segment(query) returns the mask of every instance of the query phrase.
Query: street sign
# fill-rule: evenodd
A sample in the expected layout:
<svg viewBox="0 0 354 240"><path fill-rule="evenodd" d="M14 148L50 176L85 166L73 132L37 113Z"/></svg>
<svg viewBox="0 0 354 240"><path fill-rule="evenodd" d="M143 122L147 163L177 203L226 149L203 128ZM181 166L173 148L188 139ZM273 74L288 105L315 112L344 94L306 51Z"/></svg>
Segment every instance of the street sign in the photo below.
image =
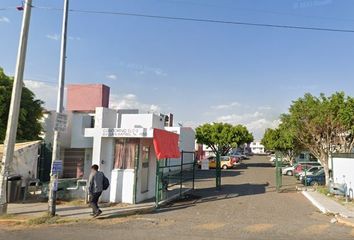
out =
<svg viewBox="0 0 354 240"><path fill-rule="evenodd" d="M67 115L63 113L57 113L56 118L54 130L57 131L61 132L65 132L66 131L67 123Z"/></svg>
<svg viewBox="0 0 354 240"><path fill-rule="evenodd" d="M209 159L204 159L202 160L201 161L201 170L209 170Z"/></svg>
<svg viewBox="0 0 354 240"><path fill-rule="evenodd" d="M62 172L63 170L63 164L62 160L56 160L53 162L52 169L52 173L54 174L58 174Z"/></svg>

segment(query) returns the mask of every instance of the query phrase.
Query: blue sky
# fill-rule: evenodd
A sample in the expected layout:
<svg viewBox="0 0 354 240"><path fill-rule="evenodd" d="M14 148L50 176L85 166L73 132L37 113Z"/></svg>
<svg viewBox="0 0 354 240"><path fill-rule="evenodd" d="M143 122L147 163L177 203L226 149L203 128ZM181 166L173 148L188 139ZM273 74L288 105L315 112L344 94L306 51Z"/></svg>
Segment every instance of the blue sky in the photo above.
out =
<svg viewBox="0 0 354 240"><path fill-rule="evenodd" d="M206 122L219 121L246 124L257 138L261 138L265 128L276 126L279 114L286 111L292 101L308 92L315 94L322 92L329 94L336 91L344 91L349 95L354 95L354 34L283 29L152 19L123 16L85 14L71 12L69 16L69 31L66 83L103 83L111 87L111 103L113 107L130 108L139 108L143 111L173 112L178 122L193 126ZM70 9L78 9L128 12L161 15L276 24L310 26L329 28L354 29L354 1L350 0L198 0L71 0ZM34 8L32 16L25 75L26 83L46 104L47 109L55 108L56 84L58 74L60 37L62 12ZM14 73L21 19L21 12L11 9L0 11L0 64L10 76ZM33 6L62 7L63 0L33 0ZM0 8L19 5L21 1L1 0Z"/></svg>

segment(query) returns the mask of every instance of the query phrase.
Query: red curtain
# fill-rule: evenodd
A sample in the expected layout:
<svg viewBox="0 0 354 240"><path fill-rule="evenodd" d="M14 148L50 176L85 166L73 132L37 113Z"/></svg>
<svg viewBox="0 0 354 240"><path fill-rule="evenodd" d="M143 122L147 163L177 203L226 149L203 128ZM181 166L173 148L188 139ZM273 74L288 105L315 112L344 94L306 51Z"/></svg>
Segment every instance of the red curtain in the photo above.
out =
<svg viewBox="0 0 354 240"><path fill-rule="evenodd" d="M179 158L180 156L179 143L179 135L171 132L159 129L154 129L154 136L153 140L154 148L156 153L157 159L172 158Z"/></svg>

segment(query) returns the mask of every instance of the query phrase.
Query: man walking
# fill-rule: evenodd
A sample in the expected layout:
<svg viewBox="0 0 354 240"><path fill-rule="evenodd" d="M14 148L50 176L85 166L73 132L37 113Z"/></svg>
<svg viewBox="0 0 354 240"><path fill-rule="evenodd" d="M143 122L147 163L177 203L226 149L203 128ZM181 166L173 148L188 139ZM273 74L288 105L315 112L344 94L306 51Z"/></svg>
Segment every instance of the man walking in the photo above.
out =
<svg viewBox="0 0 354 240"><path fill-rule="evenodd" d="M104 180L104 175L102 172L98 171L98 165L94 164L91 168L91 173L90 175L88 184L89 198L90 205L93 211L92 216L96 217L100 215L102 212L99 208L98 206L98 202L104 188L103 184Z"/></svg>

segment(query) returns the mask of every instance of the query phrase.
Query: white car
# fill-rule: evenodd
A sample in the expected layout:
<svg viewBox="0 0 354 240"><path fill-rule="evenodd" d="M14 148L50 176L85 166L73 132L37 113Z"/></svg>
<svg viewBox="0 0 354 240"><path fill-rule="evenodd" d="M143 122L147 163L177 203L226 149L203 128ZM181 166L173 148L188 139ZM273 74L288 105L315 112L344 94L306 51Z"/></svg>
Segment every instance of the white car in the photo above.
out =
<svg viewBox="0 0 354 240"><path fill-rule="evenodd" d="M306 176L312 176L314 173L323 168L322 166L314 166L306 170ZM305 176L305 171L303 171L299 173L299 174L298 178L301 182Z"/></svg>
<svg viewBox="0 0 354 240"><path fill-rule="evenodd" d="M290 166L288 167L282 168L282 174L284 175L293 176L295 167L294 166Z"/></svg>

